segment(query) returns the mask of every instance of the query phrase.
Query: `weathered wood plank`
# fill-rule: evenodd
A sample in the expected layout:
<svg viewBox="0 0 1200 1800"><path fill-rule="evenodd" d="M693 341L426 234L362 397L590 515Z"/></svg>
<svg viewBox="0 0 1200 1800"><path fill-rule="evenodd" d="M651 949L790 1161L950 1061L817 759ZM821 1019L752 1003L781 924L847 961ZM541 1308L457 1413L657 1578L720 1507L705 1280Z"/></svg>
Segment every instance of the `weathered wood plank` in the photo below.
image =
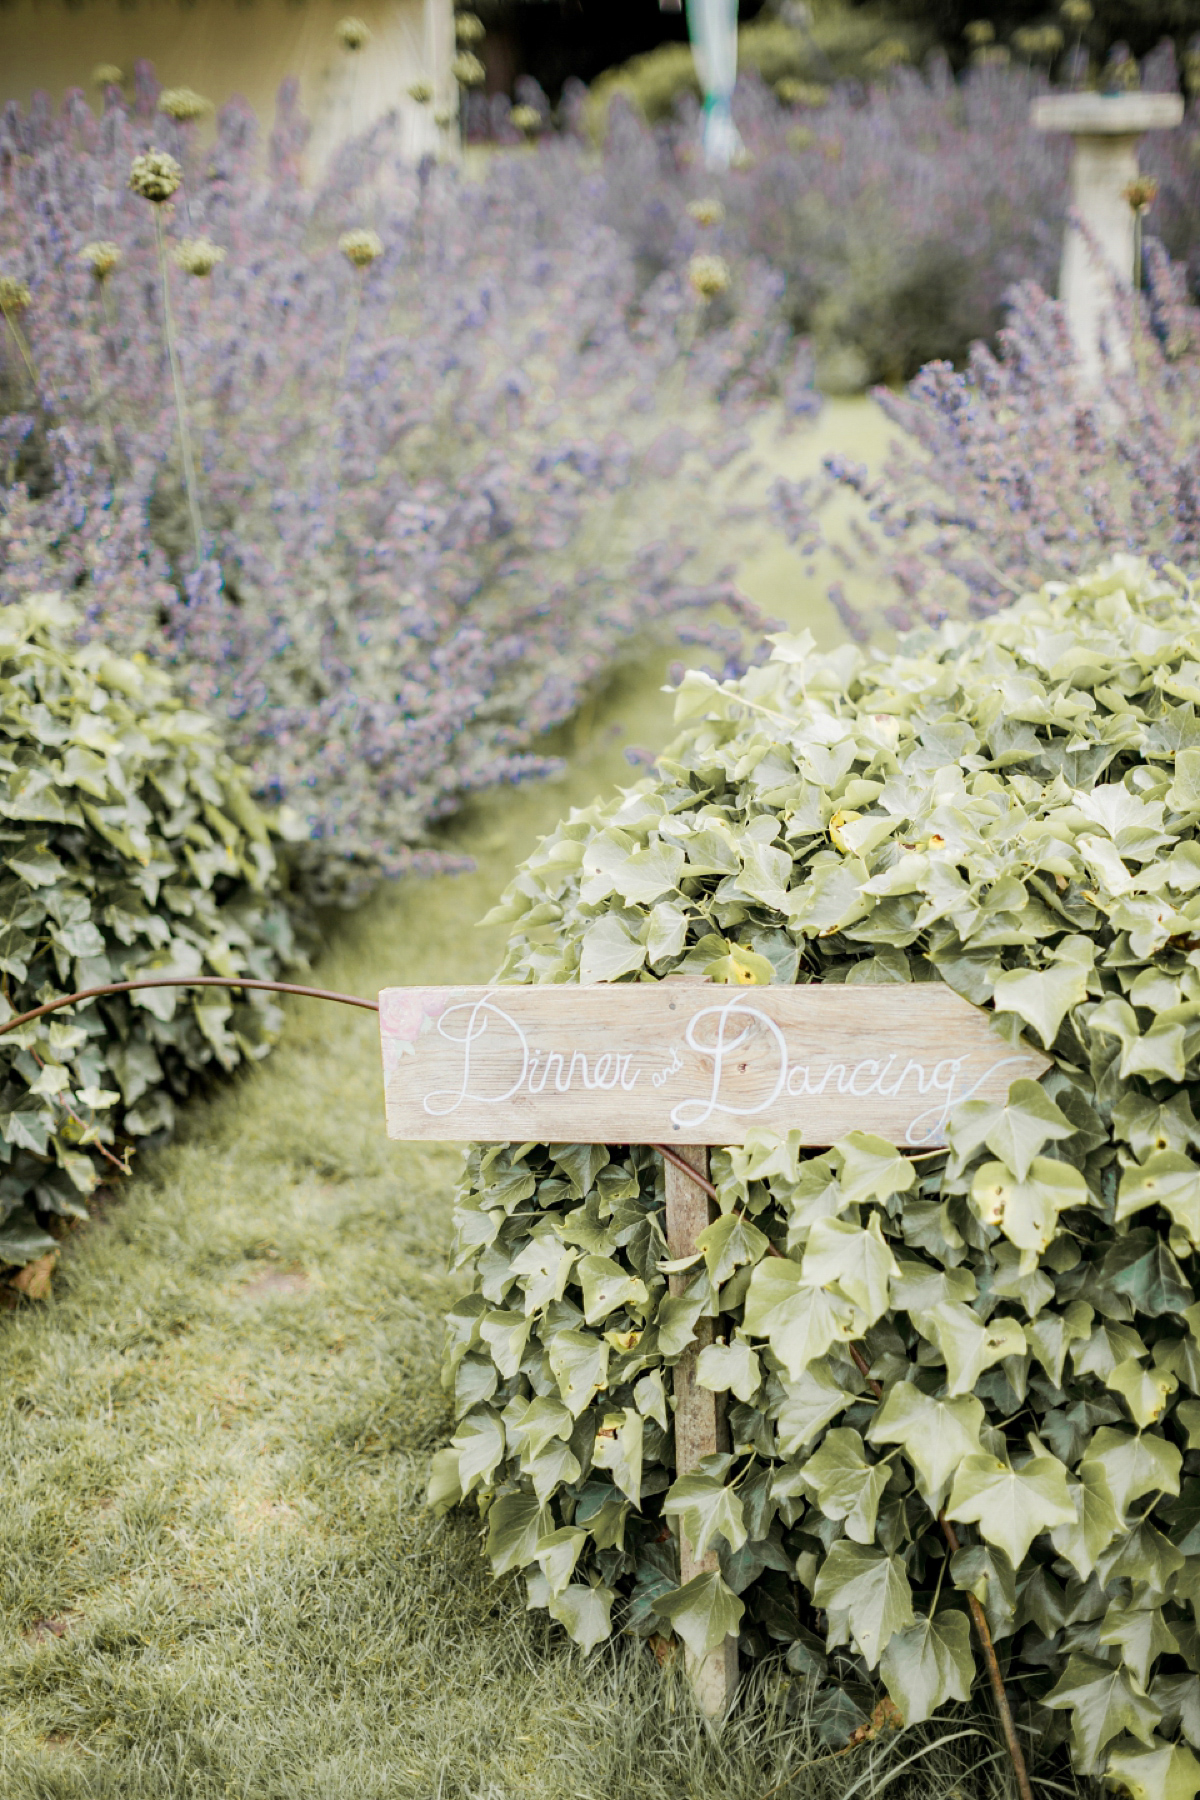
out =
<svg viewBox="0 0 1200 1800"><path fill-rule="evenodd" d="M715 1320L698 1319L693 1340L673 1370L675 1459L677 1477L690 1472L706 1454L728 1448L728 1433L720 1396L696 1384L696 1366L701 1350L714 1340ZM705 1191L668 1161L665 1165L667 1238L672 1259L693 1255L697 1240L716 1210ZM687 1675L704 1711L711 1717L724 1717L735 1694L738 1677L738 1636L730 1635L704 1658L686 1652ZM715 1550L696 1559L684 1532L680 1533L680 1583L719 1567ZM679 1147L678 1154L702 1175L708 1176L708 1154L703 1147ZM671 1292L680 1294L687 1285L687 1274L669 1276Z"/></svg>
<svg viewBox="0 0 1200 1800"><path fill-rule="evenodd" d="M1017 1076L1039 1077L1050 1064L1027 1045L1012 1046L995 1031L989 1016L940 983L885 986L819 985L735 988L666 981L640 984L384 989L380 1001L388 1133L395 1138L738 1145L751 1127L801 1131L805 1143L827 1145L853 1129L870 1130L896 1144L925 1149L943 1142L948 1108L968 1097L1002 1099Z"/></svg>

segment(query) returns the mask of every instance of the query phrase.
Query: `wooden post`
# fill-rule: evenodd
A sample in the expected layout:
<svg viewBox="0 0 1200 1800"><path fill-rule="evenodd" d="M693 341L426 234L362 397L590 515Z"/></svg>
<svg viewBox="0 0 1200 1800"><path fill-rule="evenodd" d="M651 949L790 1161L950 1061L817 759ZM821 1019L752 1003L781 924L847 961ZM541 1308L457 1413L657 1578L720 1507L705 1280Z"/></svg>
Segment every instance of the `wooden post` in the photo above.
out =
<svg viewBox="0 0 1200 1800"><path fill-rule="evenodd" d="M697 1321L694 1340L674 1369L674 1426L677 1476L688 1473L706 1455L728 1447L728 1435L721 1396L697 1385L696 1368L701 1350L714 1340L715 1320L703 1317ZM665 1165L667 1241L672 1259L693 1255L697 1239L715 1215L715 1208L703 1189L669 1161ZM710 1718L724 1717L733 1701L738 1679L738 1638L731 1634L719 1646L702 1658L686 1651L686 1666L690 1682L703 1709ZM680 1535L680 1584L719 1567L715 1550L697 1560L682 1529ZM704 1147L671 1147L704 1178L708 1176L708 1153ZM672 1294L684 1292L689 1276L685 1273L668 1277Z"/></svg>

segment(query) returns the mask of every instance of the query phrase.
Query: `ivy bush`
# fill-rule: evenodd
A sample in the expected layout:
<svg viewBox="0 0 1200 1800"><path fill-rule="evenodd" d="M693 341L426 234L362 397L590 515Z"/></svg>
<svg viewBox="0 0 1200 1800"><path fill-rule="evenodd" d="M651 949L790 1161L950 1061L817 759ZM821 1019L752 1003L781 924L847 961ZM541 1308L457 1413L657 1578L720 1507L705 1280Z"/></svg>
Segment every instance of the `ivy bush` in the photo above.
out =
<svg viewBox="0 0 1200 1800"><path fill-rule="evenodd" d="M45 595L0 609L0 832L5 868L0 880L0 1023L66 991L154 974L271 977L294 953L268 828L206 717L179 704L164 677L142 661L121 660L96 643L80 649L73 641L79 617L64 601ZM47 1223L87 1217L86 1199L107 1168L127 1169L129 1144L171 1127L175 1104L202 1070L263 1056L277 1035L281 1015L268 1000L213 990L186 997L164 989L94 1001L17 1028L0 1039L0 1264L24 1264L55 1249Z"/></svg>
<svg viewBox="0 0 1200 1800"><path fill-rule="evenodd" d="M1200 593L1130 557L980 622L911 634L894 656L814 652L808 635L775 637L773 660L724 685L692 673L678 695L683 732L646 780L571 816L522 866L496 914L513 925L502 982L654 981L680 970L726 982L946 983L1052 1057L1043 1082L1014 1082L1005 1105L970 1101L951 1114L946 1150L916 1158L859 1133L820 1153L761 1132L711 1158L720 1201L681 1294L668 1294L661 1163L650 1149L613 1145L489 1145L471 1151L458 1209L458 1261L473 1285L450 1314L446 1369L459 1424L432 1467L432 1503L477 1502L495 1572L522 1571L530 1596L588 1647L616 1632L676 1634L698 1652L738 1629L746 1655L783 1651L830 1741L842 1742L870 1709L877 1676L909 1724L969 1695L981 1676L964 1599L979 1598L1039 1755L1066 1739L1078 1774L1104 1774L1140 1800L1200 1791L1200 1300L1200 1127L1192 1109L1200 1036ZM671 1371L704 1314L719 1320L698 1380L727 1399L731 1447L680 1479L673 1470ZM676 1532L721 1565L679 1586ZM961 1540L948 1557L940 1513Z"/></svg>

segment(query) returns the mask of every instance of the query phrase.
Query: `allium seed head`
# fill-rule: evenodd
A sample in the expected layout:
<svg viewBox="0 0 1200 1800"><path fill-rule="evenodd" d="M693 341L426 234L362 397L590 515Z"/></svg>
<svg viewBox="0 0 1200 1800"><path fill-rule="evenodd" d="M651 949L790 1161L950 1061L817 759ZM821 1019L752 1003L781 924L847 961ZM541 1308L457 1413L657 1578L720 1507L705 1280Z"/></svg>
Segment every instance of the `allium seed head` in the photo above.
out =
<svg viewBox="0 0 1200 1800"><path fill-rule="evenodd" d="M370 39L372 34L364 21L354 16L346 16L339 20L334 27L335 35L344 49L353 53L362 48Z"/></svg>
<svg viewBox="0 0 1200 1800"><path fill-rule="evenodd" d="M455 32L458 43L468 46L480 42L487 32L483 22L475 13L464 12L457 15L455 19Z"/></svg>
<svg viewBox="0 0 1200 1800"><path fill-rule="evenodd" d="M1139 175L1122 189L1122 196L1135 214L1142 214L1155 202L1159 189L1159 183L1152 177Z"/></svg>
<svg viewBox="0 0 1200 1800"><path fill-rule="evenodd" d="M526 136L534 136L543 129L544 121L541 113L533 106L519 104L511 109L509 117L512 126Z"/></svg>
<svg viewBox="0 0 1200 1800"><path fill-rule="evenodd" d="M453 126L457 118L457 112L453 107L443 106L436 109L433 115L435 125L440 129L448 129Z"/></svg>
<svg viewBox="0 0 1200 1800"><path fill-rule="evenodd" d="M990 20L977 19L967 23L963 31L963 35L966 40L974 49L994 42L995 36L995 28Z"/></svg>
<svg viewBox="0 0 1200 1800"><path fill-rule="evenodd" d="M170 199L181 185L183 171L178 161L168 153L152 149L134 158L131 168L128 184L131 190L155 204L160 204Z"/></svg>
<svg viewBox="0 0 1200 1800"><path fill-rule="evenodd" d="M1094 15L1093 8L1089 0L1062 0L1060 15L1068 25L1078 30L1090 23Z"/></svg>
<svg viewBox="0 0 1200 1800"><path fill-rule="evenodd" d="M194 121L213 111L213 102L188 87L165 88L159 95L158 110L180 122Z"/></svg>
<svg viewBox="0 0 1200 1800"><path fill-rule="evenodd" d="M101 88L121 85L124 80L124 72L120 67L112 63L99 63L93 69L91 78L94 85Z"/></svg>
<svg viewBox="0 0 1200 1800"><path fill-rule="evenodd" d="M181 240L173 252L175 264L187 273L199 277L207 277L217 265L226 259L226 250L205 237L188 237Z"/></svg>
<svg viewBox="0 0 1200 1800"><path fill-rule="evenodd" d="M32 300L31 290L25 281L17 277L0 274L0 310L6 314L15 314L27 310Z"/></svg>
<svg viewBox="0 0 1200 1800"><path fill-rule="evenodd" d="M714 227L720 225L725 217L725 207L718 197L711 196L696 199L688 203L687 212L694 222L703 227Z"/></svg>
<svg viewBox="0 0 1200 1800"><path fill-rule="evenodd" d="M407 90L409 97L415 102L422 105L428 104L432 101L434 94L433 86L427 79L419 78L410 84Z"/></svg>
<svg viewBox="0 0 1200 1800"><path fill-rule="evenodd" d="M359 228L346 232L338 239L338 248L355 268L367 268L382 255L384 246L380 237L372 230Z"/></svg>
<svg viewBox="0 0 1200 1800"><path fill-rule="evenodd" d="M470 51L459 52L450 65L450 71L454 79L462 86L468 88L482 86L486 79L486 71L480 59Z"/></svg>
<svg viewBox="0 0 1200 1800"><path fill-rule="evenodd" d="M122 262L123 256L119 245L111 241L104 240L87 243L79 253L79 259L90 267L97 280L102 281Z"/></svg>
<svg viewBox="0 0 1200 1800"><path fill-rule="evenodd" d="M702 254L691 257L687 272L690 285L699 298L708 301L728 289L731 279L730 268L725 259L718 255Z"/></svg>

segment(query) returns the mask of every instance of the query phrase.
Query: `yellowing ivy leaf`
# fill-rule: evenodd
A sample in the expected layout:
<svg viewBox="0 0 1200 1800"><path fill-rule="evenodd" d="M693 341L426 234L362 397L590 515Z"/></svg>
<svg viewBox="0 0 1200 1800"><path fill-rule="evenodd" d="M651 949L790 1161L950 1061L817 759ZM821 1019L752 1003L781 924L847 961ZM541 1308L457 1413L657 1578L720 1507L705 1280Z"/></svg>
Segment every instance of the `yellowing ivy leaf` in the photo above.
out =
<svg viewBox="0 0 1200 1800"><path fill-rule="evenodd" d="M1119 1744L1109 1755L1105 1778L1120 1785L1130 1794L1130 1800L1194 1800L1200 1789L1200 1763L1185 1744L1168 1744L1152 1736L1144 1747L1132 1742Z"/></svg>
<svg viewBox="0 0 1200 1800"><path fill-rule="evenodd" d="M1083 1176L1074 1166L1037 1155L1032 1160L1028 1177L1019 1181L1002 1162L987 1162L978 1171L972 1187L972 1202L985 1223L999 1225L1006 1237L1020 1249L1040 1254L1048 1248L1058 1229L1058 1214L1067 1207L1087 1205L1090 1194Z"/></svg>
<svg viewBox="0 0 1200 1800"><path fill-rule="evenodd" d="M1133 1357L1116 1365L1107 1378L1106 1386L1124 1399L1135 1424L1142 1429L1158 1420L1165 1410L1168 1398L1178 1387L1177 1378L1162 1367L1147 1369Z"/></svg>

